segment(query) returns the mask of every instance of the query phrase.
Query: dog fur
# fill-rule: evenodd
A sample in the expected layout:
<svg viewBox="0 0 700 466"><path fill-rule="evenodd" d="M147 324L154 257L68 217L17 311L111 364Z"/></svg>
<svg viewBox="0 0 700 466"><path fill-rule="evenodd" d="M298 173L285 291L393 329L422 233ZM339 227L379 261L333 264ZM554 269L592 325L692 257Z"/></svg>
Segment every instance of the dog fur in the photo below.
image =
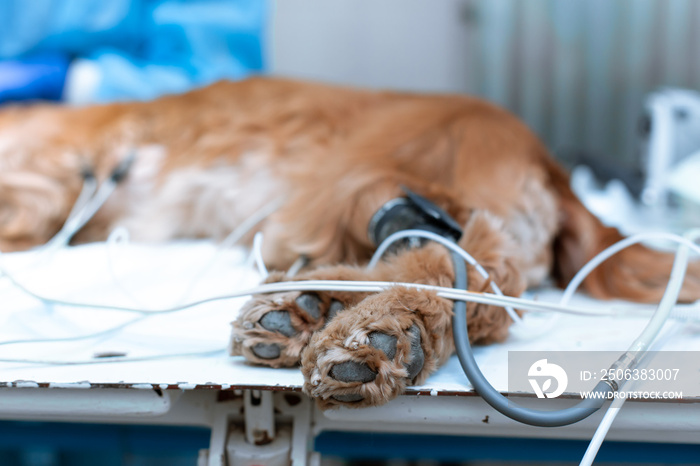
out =
<svg viewBox="0 0 700 466"><path fill-rule="evenodd" d="M465 228L460 245L477 259L506 294L516 296L550 276L564 286L588 259L622 237L615 229L605 227L574 197L566 173L553 161L540 141L515 116L486 102L465 96L444 96L365 91L277 79L255 78L239 82L222 82L192 92L143 103L124 103L78 108L42 105L7 108L0 110L0 251L16 251L43 244L60 229L81 189L81 168L90 165L103 180L114 166L131 152L136 155L134 168L107 203L74 239L78 242L104 240L113 227L126 226L135 240L160 241L183 237L207 237L219 239L263 206L282 198L282 207L259 225L265 236L264 259L275 270L286 270L300 255L309 259L308 265L295 278L274 272L268 280L345 279L377 279L451 286L454 278L449 254L436 243L394 255L369 272L362 267L375 249L366 232L371 217L385 202L402 195L401 184L439 204ZM275 367L301 364L307 393L317 398L322 407L379 405L398 395L411 383L420 383L452 354L451 302L428 292L396 288L378 294L316 293L317 316L297 304L300 292L253 297L233 326L231 351L256 363ZM605 262L583 284L592 296L652 302L661 299L673 257L635 245ZM502 309L478 304L468 305L469 337L477 344L503 340L511 321ZM342 382L331 377L332 367L347 360L365 364L377 377L371 382ZM259 321L268 311L281 309L288 312L295 333L290 337L265 328ZM700 298L700 264L692 263L680 297L684 302ZM410 329L418 329L425 363L412 380L408 370L413 359ZM371 331L397 338L394 358L367 344ZM258 343L278 345L281 351L278 358L262 359L252 350ZM469 271L470 290L486 290L489 283L473 270ZM331 320L328 314L331 307L345 309ZM342 395L358 395L359 401L344 402Z"/></svg>

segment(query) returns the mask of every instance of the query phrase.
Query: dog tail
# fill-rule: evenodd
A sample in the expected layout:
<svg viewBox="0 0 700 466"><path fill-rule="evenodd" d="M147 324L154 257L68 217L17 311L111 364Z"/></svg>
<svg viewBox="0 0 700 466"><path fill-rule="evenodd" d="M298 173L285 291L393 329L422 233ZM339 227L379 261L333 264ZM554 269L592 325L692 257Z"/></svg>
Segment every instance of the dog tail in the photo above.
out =
<svg viewBox="0 0 700 466"><path fill-rule="evenodd" d="M560 286L565 286L583 265L601 251L624 238L617 229L604 226L579 200L570 188L568 175L557 165L550 161L551 179L560 199L560 229L554 243L554 254L555 260L553 274ZM619 252L599 265L587 278L583 283L583 288L596 298L605 299L617 298L643 302L656 303L660 300L668 282L675 254L653 250L638 243ZM700 299L700 261L690 261L679 300L687 303Z"/></svg>

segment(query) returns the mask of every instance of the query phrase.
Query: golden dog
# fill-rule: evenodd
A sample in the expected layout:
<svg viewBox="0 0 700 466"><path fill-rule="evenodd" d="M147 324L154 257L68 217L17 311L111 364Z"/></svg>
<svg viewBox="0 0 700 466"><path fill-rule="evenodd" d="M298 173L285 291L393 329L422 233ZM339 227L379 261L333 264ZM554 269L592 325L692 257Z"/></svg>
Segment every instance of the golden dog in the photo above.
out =
<svg viewBox="0 0 700 466"><path fill-rule="evenodd" d="M364 91L276 79L257 78L235 83L223 82L189 93L147 102L76 108L49 106L10 107L0 111L0 251L22 250L44 243L60 229L81 189L81 171L87 164L103 179L127 155L137 156L128 176L98 214L76 235L76 241L104 240L114 226L126 226L135 240L160 241L183 237L221 238L244 220L278 198L283 206L259 225L265 236L264 258L275 270L285 270L301 255L309 260L303 272L291 278L277 271L267 281L294 279L385 280L452 286L454 276L449 252L437 243L398 252L370 271L362 267L376 247L367 235L370 219L387 201L404 196L401 185L433 201L461 224L464 233L458 245L471 253L507 295L516 296L551 275L564 285L587 260L622 237L616 230L604 227L572 194L567 176L536 137L512 115L483 101L463 96L433 96ZM378 405L400 394L407 385L420 383L452 354L451 302L430 292L397 288L375 294L342 292L286 293L253 297L234 324L231 351L257 363L275 367L301 364L307 393L319 399L321 407ZM584 282L585 289L595 297L657 302L662 295L672 262L672 256L635 245L607 261ZM475 344L503 340L511 321L503 309L479 304L468 304L469 336ZM686 301L700 298L700 265L693 263L680 298ZM470 269L469 289L483 291L490 283Z"/></svg>

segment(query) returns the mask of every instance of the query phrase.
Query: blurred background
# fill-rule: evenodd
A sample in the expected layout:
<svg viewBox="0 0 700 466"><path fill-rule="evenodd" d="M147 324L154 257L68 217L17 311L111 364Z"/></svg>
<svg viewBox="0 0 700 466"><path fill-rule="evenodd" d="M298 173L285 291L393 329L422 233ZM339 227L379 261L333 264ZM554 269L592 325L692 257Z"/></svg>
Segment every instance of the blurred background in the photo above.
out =
<svg viewBox="0 0 700 466"><path fill-rule="evenodd" d="M212 0L197 1L177 0L6 0L0 3L0 103L41 99L77 104L153 98L163 94L181 92L222 79L240 79L252 74L269 74L370 88L477 95L505 107L520 116L541 137L557 158L570 168L583 164L591 168L597 181L621 180L630 195L662 210L669 205L669 189L694 205L700 203L700 191L672 169L678 162L700 149L700 65L700 12L700 2L689 0L420 0ZM700 176L700 156L681 171ZM692 91L660 96L669 89ZM700 209L694 209L693 221L700 219Z"/></svg>
<svg viewBox="0 0 700 466"><path fill-rule="evenodd" d="M62 99L76 103L152 98L163 93L179 92L224 78L239 79L251 73L267 73L364 87L476 94L518 113L562 158L584 153L613 158L628 166L638 165L640 124L646 95L662 87L700 88L700 61L694 60L700 49L700 3L692 0L447 0L432 3L424 0L283 0L214 0L198 1L162 0L29 0L0 1L0 102L31 98Z"/></svg>
<svg viewBox="0 0 700 466"><path fill-rule="evenodd" d="M690 0L388 0L3 0L0 4L0 105L49 100L73 105L151 99L163 94L183 92L222 79L241 79L253 74L269 74L371 88L426 92L475 94L505 107L522 117L568 167L585 164L594 174L575 178L579 185L599 186L611 180L622 181L614 204L605 196L598 207L620 218L619 201L629 210L635 201L663 211L680 205L693 214L687 222L698 224L700 164L700 97L700 2ZM76 452L72 437L66 444L56 441L56 432L73 432L65 427L7 423L0 425L0 464L191 464L198 448L207 447L207 433L171 432L150 435L156 452L128 446L133 433L120 430L103 433L111 452L110 461ZM197 439L192 445L172 440L180 438ZM148 432L138 430L137 438L148 438ZM173 446L187 444L186 454ZM164 460L163 451L176 453Z"/></svg>
<svg viewBox="0 0 700 466"><path fill-rule="evenodd" d="M556 151L583 151L612 157L631 165L638 156L638 126L646 95L661 87L699 88L700 79L700 47L700 2L689 0L447 0L436 2L417 0L335 0L288 0L275 3L269 51L271 73L281 74L361 86L475 94L506 107L518 114Z"/></svg>

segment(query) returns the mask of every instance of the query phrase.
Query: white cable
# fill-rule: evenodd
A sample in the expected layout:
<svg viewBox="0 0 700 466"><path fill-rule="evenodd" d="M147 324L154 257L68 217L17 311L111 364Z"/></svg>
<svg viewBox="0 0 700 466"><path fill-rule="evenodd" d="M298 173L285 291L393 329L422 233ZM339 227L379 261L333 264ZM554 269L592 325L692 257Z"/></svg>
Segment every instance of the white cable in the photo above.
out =
<svg viewBox="0 0 700 466"><path fill-rule="evenodd" d="M685 243L681 243L677 251L673 264L670 277L668 284L656 311L641 334L637 338L633 343L628 351L636 358L639 353L646 351L656 337L667 320L672 308L676 303L680 294L688 265L689 248ZM700 236L700 230L692 230L684 235L684 239L693 240Z"/></svg>
<svg viewBox="0 0 700 466"><path fill-rule="evenodd" d="M634 244L653 239L664 239L685 245L700 255L700 247L685 237L669 233L644 233L631 236L618 242L599 253L581 268L568 285L559 303L562 307L566 306L578 288L588 275L601 263L620 251ZM413 236L420 236L433 240L458 253L485 278L489 278L487 272L479 265L475 259L460 247L440 236L433 233L420 230L404 230L389 236L378 248L368 265L370 269L375 266L392 243L403 238ZM527 332L523 333L524 329L531 330L531 326L527 325L511 308L506 308L512 319L514 315L518 318L513 320L518 324L511 331L520 336L527 336ZM544 333L553 327L559 319L561 315L554 314L544 326L539 325L537 335ZM495 283L491 280L491 284L496 294L502 294Z"/></svg>
<svg viewBox="0 0 700 466"><path fill-rule="evenodd" d="M254 237L253 245L253 249L252 253L255 260L255 264L261 277L265 279L269 274L264 262L262 255L263 232L257 232Z"/></svg>
<svg viewBox="0 0 700 466"><path fill-rule="evenodd" d="M97 182L94 176L90 175L83 178L81 190L69 213L67 218L60 230L46 243L35 250L36 252L47 253L57 245L65 240L63 239L70 234L70 231L87 208L97 188ZM38 266L41 262L50 256L47 254L40 254L33 266ZM0 270L0 279L5 275L5 271Z"/></svg>
<svg viewBox="0 0 700 466"><path fill-rule="evenodd" d="M221 252L229 249L236 245L246 235L261 222L280 209L284 202L284 199L280 197L273 200L264 205L253 214L245 220L232 231L227 236L218 246L216 251L212 255L210 259L199 269L183 294L176 302L180 303L184 302L189 296L194 288L202 279L206 274L222 256Z"/></svg>
<svg viewBox="0 0 700 466"><path fill-rule="evenodd" d="M96 193L86 204L83 209L67 220L63 227L42 249L49 251L55 250L66 245L70 240L95 214L106 201L116 188L118 183L109 177L99 188Z"/></svg>
<svg viewBox="0 0 700 466"><path fill-rule="evenodd" d="M72 341L92 338L116 332L136 323L152 315L182 311L205 303L236 298L253 294L272 293L284 291L335 291L378 292L396 286L436 291L439 296L449 299L460 300L500 306L513 304L522 309L532 311L550 312L555 311L588 316L596 315L600 316L611 315L609 311L594 309L577 308L570 306L562 307L556 304L475 292L411 283L328 281L299 281L271 283L223 296L214 297L171 308L150 311L109 305L69 302L50 299L40 296L26 289L19 283L14 284L37 299L54 302L59 305L115 310L143 314L137 318L115 327L88 335L53 340L60 341ZM0 342L1 345L32 342L31 341ZM45 341L36 339L36 342Z"/></svg>
<svg viewBox="0 0 700 466"><path fill-rule="evenodd" d="M478 292L459 290L443 287L413 283L374 281L341 281L323 280L291 281L270 283L220 296L212 297L172 307L148 310L137 308L104 304L75 302L45 297L27 288L22 284L16 281L12 275L7 272L0 259L0 268L14 286L31 296L43 302L49 302L61 306L120 311L141 314L159 314L176 312L210 302L232 299L251 295L292 291L338 291L361 292L380 292L396 286L417 289L435 291L437 295L445 298L498 306L508 306L515 305L525 310L548 312L556 311L581 315L612 315L609 311L594 309L578 308L570 306L562 307L553 303L547 303L500 295Z"/></svg>
<svg viewBox="0 0 700 466"><path fill-rule="evenodd" d="M622 406L626 400L626 397L619 397L614 399L613 403L609 406L601 422L597 428L581 461L579 466L590 466L593 462L615 419L621 410ZM666 333L666 334L655 341L653 345L659 349L672 337L676 334L679 329L683 327L679 322ZM636 381L628 380L621 388L622 391L628 392L634 390L639 382L633 383ZM645 360L639 367L647 367L649 360Z"/></svg>
<svg viewBox="0 0 700 466"><path fill-rule="evenodd" d="M55 342L72 342L92 339L104 336L108 336L128 327L144 320L152 316L147 314L137 317L126 322L110 328L87 334L67 337L35 338L20 339L14 340L0 341L0 346L6 346L18 344L54 343Z"/></svg>
<svg viewBox="0 0 700 466"><path fill-rule="evenodd" d="M60 305L125 311L148 315L153 314L175 312L208 302L217 300L228 299L260 293L269 293L282 291L325 290L378 292L393 286L402 286L420 289L431 289L441 296L449 299L462 300L500 306L515 305L525 310L545 312L555 311L583 315L614 315L614 312L566 307L569 298L588 273L598 264L623 248L647 238L662 238L684 243L696 252L700 252L700 248L677 235L662 234L639 235L626 239L602 252L586 265L569 285L561 301L562 305L558 305L482 293L475 293L411 283L375 282L317 281L295 282L282 282L265 285L229 295L216 297L170 308L149 311L140 309L103 305L69 302L44 297L29 290L11 277L0 263L0 270L19 288L38 299ZM141 319L138 318L114 328L94 334L71 338L82 339L117 331ZM467 252L463 251L462 257L477 268L482 275L488 275ZM258 264L262 264L259 239L253 252L258 251ZM382 252L378 251L373 258L374 264ZM237 237L235 230L228 238ZM438 242L444 238L438 237ZM266 216L263 211L261 217ZM269 205L272 212L273 206Z"/></svg>
<svg viewBox="0 0 700 466"><path fill-rule="evenodd" d="M637 242L652 238L667 239L685 244L694 251L700 253L700 248L691 242L676 235L662 233L650 234L636 235L621 241L603 251L582 268L568 286L560 302L560 306L547 305L547 311L567 312L566 305L578 286L593 268L601 262L620 250ZM104 305L69 302L45 297L31 291L17 281L11 276L0 262L0 269L18 288L40 300L53 302L59 305L119 310L138 313L161 312L171 312L200 304L209 300L187 304L168 309L149 311L138 309ZM303 288L307 290L310 283L315 283L318 291L328 290L369 291L380 291L385 288L371 288L359 289L340 286L323 287L319 281L307 282ZM514 304L528 310L534 310L545 311L544 306L540 303L524 300L520 298L512 298ZM281 291L277 289L259 290L254 288L245 292L221 297L212 298L212 300L226 299L258 293ZM445 288L440 290L444 297L455 296L455 299L474 300L474 297L460 296L449 289ZM482 303L496 305L504 305L495 300L495 296L484 293L480 293ZM578 309L574 313L585 315L613 315L615 313ZM389 286L428 287L421 285L406 283L376 282L363 282L361 283L390 284ZM476 261L467 253L457 246L456 251L470 263L476 267ZM378 249L370 263L370 267L374 265L387 247ZM294 289L285 288L285 291L301 290L301 282L286 282L298 287ZM450 247L451 243L436 235L435 240ZM418 231L428 237L430 232ZM481 274L486 274L483 268L479 267ZM281 285L285 282L267 285L271 286ZM409 230L401 233L407 233L414 234ZM232 233L231 238L238 236ZM340 282L345 284L353 282Z"/></svg>
<svg viewBox="0 0 700 466"><path fill-rule="evenodd" d="M469 292L447 288L411 283L354 281L300 281L271 283L223 296L214 297L169 308L149 310L101 304L73 302L46 297L32 291L17 281L5 268L0 259L0 271L18 288L39 300L64 306L114 310L144 314L154 313L173 312L202 304L207 302L234 298L261 293L273 293L283 291L345 291L378 292L393 286L401 286L436 291L443 297L499 306L514 305L525 310L549 312L553 311L583 315L615 315L615 313L593 309L586 309L528 300L522 298L508 297L485 293ZM567 300L561 299L565 304ZM690 244L698 249L696 245Z"/></svg>
<svg viewBox="0 0 700 466"><path fill-rule="evenodd" d="M140 316L113 327L93 333L69 337L25 339L0 342L0 346L6 346L16 344L50 343L57 342L71 342L96 338L111 335L156 315L182 311L198 305L219 300L231 299L258 293L270 293L280 291L308 290L313 291L325 290L378 292L394 286L402 286L437 291L438 295L448 299L481 302L486 304L505 305L502 299L515 300L523 309L548 312L556 310L556 304L523 300L519 298L502 297L454 289L407 283L375 282L315 281L271 283L239 292L235 294L207 299L174 308L150 311L110 306L93 305L77 303L55 303L102 309L117 310L140 313ZM66 362L43 360L0 358L0 362L52 364L59 365L94 364L107 361L112 362L143 360L126 357L95 360ZM606 315L605 311L594 311L569 307L561 311L574 314L595 315ZM165 355L162 357L174 357L178 355ZM490 299L497 299L495 303L491 303Z"/></svg>
<svg viewBox="0 0 700 466"><path fill-rule="evenodd" d="M83 177L83 180L81 190L63 226L47 243L39 247L36 251L39 252L45 252L49 247L50 243L64 236L69 227L69 223L83 212L97 188L97 182L93 175ZM36 266L44 259L49 256L39 256L37 262L33 265ZM0 271L0 278L4 277L4 272Z"/></svg>
<svg viewBox="0 0 700 466"><path fill-rule="evenodd" d="M286 274L288 277L292 277L296 275L301 269L307 265L308 261L308 260L305 256L301 256L291 265Z"/></svg>
<svg viewBox="0 0 700 466"><path fill-rule="evenodd" d="M104 204L116 189L119 183L111 178L104 181L91 201L88 205L83 215L81 215L78 223L76 226L74 233L81 229L96 213Z"/></svg>
<svg viewBox="0 0 700 466"><path fill-rule="evenodd" d="M655 239L663 239L675 242L679 244L684 244L696 252L700 254L700 247L691 242L686 238L674 234L661 232L655 233L652 232L634 235L615 243L599 253L585 264L573 278L567 286L559 302L560 306L566 306L582 283L595 268L610 257L626 248L638 243ZM560 314L555 314L549 320L546 325L541 327L538 333L542 334L552 329L561 316ZM690 317L688 311L684 312L673 312L681 318L687 319ZM516 326L515 333L518 333L519 329ZM621 315L620 313L612 312L616 315ZM695 318L700 317L698 313Z"/></svg>
<svg viewBox="0 0 700 466"><path fill-rule="evenodd" d="M98 184L93 174L88 176L84 177L81 190L64 224L75 217L83 211L89 201L96 192Z"/></svg>
<svg viewBox="0 0 700 466"><path fill-rule="evenodd" d="M464 258L466 262L473 266L484 279L490 281L490 286L496 295L503 296L503 293L495 282L489 278L489 274L470 254L453 242L448 240L437 234L423 230L411 229L397 232L386 238L379 246L367 266L368 270L374 268L388 248L395 242L401 239L409 237L423 237L439 243ZM517 324L522 324L522 320L511 306L504 306L505 309L513 321Z"/></svg>
<svg viewBox="0 0 700 466"><path fill-rule="evenodd" d="M675 304L680 293L688 264L689 245L681 241L675 256L669 281L656 311L642 332L635 340L625 354L615 363L614 368L621 361L625 365L624 369L636 366L639 362L641 354L646 351L656 338L667 320L672 308ZM625 397L617 397L606 412L591 441L579 466L591 466L614 420L625 401ZM689 241L700 237L700 230L691 230L682 237ZM626 383L624 387L630 384Z"/></svg>
<svg viewBox="0 0 700 466"><path fill-rule="evenodd" d="M579 466L591 466L612 424L626 400L626 397L621 396L614 399L597 428L593 436L581 461Z"/></svg>
<svg viewBox="0 0 700 466"><path fill-rule="evenodd" d="M128 173L136 157L133 152L119 162L113 169L109 176L99 187L96 193L88 199L82 199L80 195L78 201L86 200L84 207L78 208L78 202L75 203L73 208L66 221L60 231L41 248L47 251L54 251L59 248L65 246L76 233L93 217L115 190L118 185ZM96 182L93 176L85 180L84 185L89 183L90 186L93 182Z"/></svg>
<svg viewBox="0 0 700 466"><path fill-rule="evenodd" d="M697 254L700 254L700 247L685 237L670 233L657 232L659 233L647 233L637 234L624 239L603 250L582 267L576 275L572 279L566 288L560 303L567 304L577 289L585 279L596 267L616 253L628 247L641 242L656 239L665 239L676 243L685 245Z"/></svg>
<svg viewBox="0 0 700 466"><path fill-rule="evenodd" d="M283 198L277 198L264 205L244 221L237 227L224 239L220 245L222 249L228 249L232 247L236 244L257 225L281 208L284 202Z"/></svg>

